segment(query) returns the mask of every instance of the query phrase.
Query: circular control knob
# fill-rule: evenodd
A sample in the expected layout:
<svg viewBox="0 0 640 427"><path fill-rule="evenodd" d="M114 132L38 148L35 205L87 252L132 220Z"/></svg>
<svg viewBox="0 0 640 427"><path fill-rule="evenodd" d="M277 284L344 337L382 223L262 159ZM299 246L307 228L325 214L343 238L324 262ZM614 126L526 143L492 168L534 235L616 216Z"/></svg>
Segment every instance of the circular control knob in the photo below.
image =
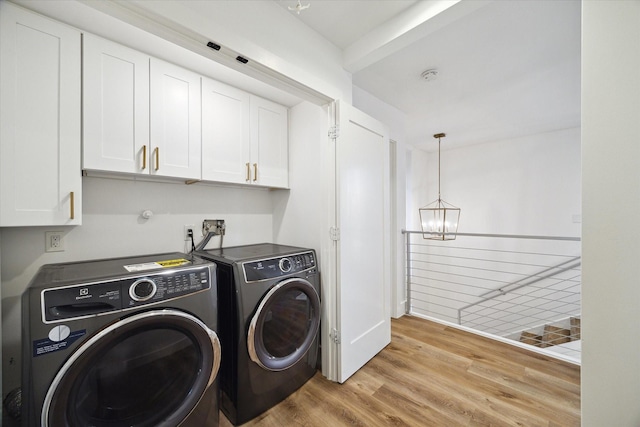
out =
<svg viewBox="0 0 640 427"><path fill-rule="evenodd" d="M290 259L288 258L282 258L279 262L279 266L281 271L286 273L291 271L292 267L292 264Z"/></svg>
<svg viewBox="0 0 640 427"><path fill-rule="evenodd" d="M152 280L147 278L143 278L136 281L130 286L129 290L129 294L132 299L139 302L146 301L150 299L156 294L157 288L156 283Z"/></svg>

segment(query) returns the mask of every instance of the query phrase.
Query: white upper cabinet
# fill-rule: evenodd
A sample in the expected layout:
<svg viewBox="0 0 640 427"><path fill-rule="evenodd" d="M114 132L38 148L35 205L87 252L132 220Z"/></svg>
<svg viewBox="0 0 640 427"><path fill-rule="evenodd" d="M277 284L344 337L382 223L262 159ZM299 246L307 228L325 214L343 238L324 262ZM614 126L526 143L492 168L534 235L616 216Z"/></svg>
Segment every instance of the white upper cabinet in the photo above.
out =
<svg viewBox="0 0 640 427"><path fill-rule="evenodd" d="M200 179L201 158L200 103L200 76L192 72L98 37L84 34L84 108L83 169L195 179Z"/></svg>
<svg viewBox="0 0 640 427"><path fill-rule="evenodd" d="M128 173L280 188L288 188L288 109L283 106L153 57L92 35L84 35L84 110L83 169Z"/></svg>
<svg viewBox="0 0 640 427"><path fill-rule="evenodd" d="M129 173L149 173L149 56L128 48L92 35L83 34L83 108L84 112L83 141L83 168L87 169Z"/></svg>
<svg viewBox="0 0 640 427"><path fill-rule="evenodd" d="M2 113L0 117L0 226L76 225L81 224L81 104L81 34L74 29L1 1L0 6L0 109Z"/></svg>
<svg viewBox="0 0 640 427"><path fill-rule="evenodd" d="M201 108L200 75L166 62L151 57L151 96L151 173L163 176L179 177L199 180L201 176Z"/></svg>
<svg viewBox="0 0 640 427"><path fill-rule="evenodd" d="M202 179L207 180L242 184L251 182L250 121L250 95L243 91L216 81L203 77L202 84Z"/></svg>
<svg viewBox="0 0 640 427"><path fill-rule="evenodd" d="M202 179L231 183L249 184L277 188L288 188L288 109L280 105L211 79L203 78L202 89L202 103L203 107L202 122L203 162Z"/></svg>
<svg viewBox="0 0 640 427"><path fill-rule="evenodd" d="M288 188L288 111L286 107L252 95L250 106L251 148L251 178L252 182L263 186Z"/></svg>

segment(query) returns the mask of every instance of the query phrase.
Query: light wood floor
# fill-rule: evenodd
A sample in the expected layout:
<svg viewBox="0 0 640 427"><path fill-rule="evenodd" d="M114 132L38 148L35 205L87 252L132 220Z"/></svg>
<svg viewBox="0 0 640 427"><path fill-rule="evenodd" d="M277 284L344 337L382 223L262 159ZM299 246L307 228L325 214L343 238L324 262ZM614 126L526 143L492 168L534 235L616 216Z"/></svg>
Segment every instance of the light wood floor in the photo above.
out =
<svg viewBox="0 0 640 427"><path fill-rule="evenodd" d="M242 426L268 427L299 426L439 426L580 426L580 370L577 366L418 318L405 316L392 322L392 341L388 346L343 384L331 382L318 373L300 389L278 405ZM232 426L221 414L221 427Z"/></svg>

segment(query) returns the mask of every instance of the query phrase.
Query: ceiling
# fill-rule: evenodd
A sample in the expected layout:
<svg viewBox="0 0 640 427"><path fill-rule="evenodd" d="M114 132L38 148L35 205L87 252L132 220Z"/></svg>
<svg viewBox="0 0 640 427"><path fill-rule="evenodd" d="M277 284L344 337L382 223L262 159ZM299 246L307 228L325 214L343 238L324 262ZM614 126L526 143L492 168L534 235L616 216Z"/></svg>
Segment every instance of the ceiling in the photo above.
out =
<svg viewBox="0 0 640 427"><path fill-rule="evenodd" d="M407 26L401 43L389 42L359 65L354 61L344 66L353 73L353 84L405 113L407 118L406 135L407 142L429 150L438 148L432 134L446 132L447 138L442 141L443 149L491 141L509 139L580 126L580 21L581 5L579 0L500 0L494 1L466 0L448 1L447 9L433 19ZM361 0L307 0L300 3L311 6L298 14L294 11L289 12L342 50L345 58L395 22L409 23L411 17L419 17L426 7L443 1ZM420 75L427 69L437 69L437 78L426 82ZM298 0L273 0L282 8L294 7Z"/></svg>
<svg viewBox="0 0 640 427"><path fill-rule="evenodd" d="M294 10L288 8L295 8L298 0L275 0L278 5L296 15L301 21L338 47L344 49L368 33L416 3L417 0L302 0L299 3L303 6L309 5L309 8L302 10L299 14Z"/></svg>

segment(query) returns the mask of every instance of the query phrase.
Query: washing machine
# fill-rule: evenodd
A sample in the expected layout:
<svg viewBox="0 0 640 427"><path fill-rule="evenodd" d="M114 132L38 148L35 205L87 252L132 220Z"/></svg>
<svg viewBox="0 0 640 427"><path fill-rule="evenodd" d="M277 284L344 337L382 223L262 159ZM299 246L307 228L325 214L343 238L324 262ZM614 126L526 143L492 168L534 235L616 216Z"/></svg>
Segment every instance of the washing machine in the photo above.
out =
<svg viewBox="0 0 640 427"><path fill-rule="evenodd" d="M277 404L299 388L314 375L317 369L320 319L320 281L315 252L310 249L265 243L260 244L199 251L195 255L215 262L217 266L219 317L219 334L222 346L222 362L220 373L221 409L232 424L237 425L242 424Z"/></svg>
<svg viewBox="0 0 640 427"><path fill-rule="evenodd" d="M219 396L217 376L221 359L221 350L217 330L217 301L215 264L180 253L154 255L46 265L41 267L22 296L23 351L22 394L22 425L52 427L121 426L216 427L219 419Z"/></svg>

